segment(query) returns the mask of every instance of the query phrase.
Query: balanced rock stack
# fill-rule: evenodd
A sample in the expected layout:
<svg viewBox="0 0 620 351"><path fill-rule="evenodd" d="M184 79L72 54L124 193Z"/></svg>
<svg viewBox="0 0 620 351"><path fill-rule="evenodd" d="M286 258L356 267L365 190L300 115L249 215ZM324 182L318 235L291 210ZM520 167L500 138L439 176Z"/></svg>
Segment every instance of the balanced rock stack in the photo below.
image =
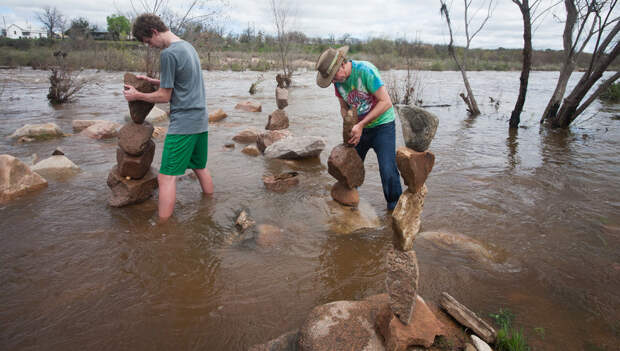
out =
<svg viewBox="0 0 620 351"><path fill-rule="evenodd" d="M155 128L149 123L144 121L154 104L142 101L131 101L129 105L131 120L120 129L118 146L116 156L117 164L108 175L107 183L113 192L109 200L110 206L119 207L142 202L151 197L154 191L158 186L156 170L151 167L155 151L155 144L151 138ZM124 77L125 84L132 85L139 91L147 93L155 91L154 87L145 80L138 79L132 73L126 73Z"/></svg>
<svg viewBox="0 0 620 351"><path fill-rule="evenodd" d="M288 104L288 91L285 87L285 81L279 73L276 77L277 85L275 91L276 97L277 109L269 115L268 121L265 127L266 130L278 130L287 129L289 126L289 121L287 113L284 109Z"/></svg>
<svg viewBox="0 0 620 351"><path fill-rule="evenodd" d="M394 248L387 254L387 265L386 288L390 299L389 310L383 311L377 318L377 325L384 337L388 350L405 350L408 346L417 345L428 347L432 344L435 336L443 334L443 327L421 297L417 295L419 274L417 257L413 248L413 242L420 229L420 219L427 190L425 182L433 167L435 158L433 154L427 150L435 134L439 118L424 110L414 106L399 106L398 110L406 146L398 148L396 155L398 168L408 188L402 194L392 214L395 237Z"/></svg>
<svg viewBox="0 0 620 351"><path fill-rule="evenodd" d="M343 143L336 146L332 151L328 159L328 173L338 180L333 186L331 190L331 195L334 200L341 204L354 207L358 205L359 201L359 194L356 188L364 183L365 172L363 162L354 147L347 142L350 139L351 131L357 120L356 114L353 110L349 110L346 116L343 116Z"/></svg>

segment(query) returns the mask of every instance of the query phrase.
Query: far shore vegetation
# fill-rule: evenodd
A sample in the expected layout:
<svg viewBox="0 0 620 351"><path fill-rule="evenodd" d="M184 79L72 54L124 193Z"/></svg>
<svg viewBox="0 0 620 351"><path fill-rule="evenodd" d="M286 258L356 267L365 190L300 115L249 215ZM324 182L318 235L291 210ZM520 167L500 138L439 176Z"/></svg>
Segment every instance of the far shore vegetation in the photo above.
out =
<svg viewBox="0 0 620 351"><path fill-rule="evenodd" d="M94 69L110 71L145 71L145 59L147 48L142 44L134 40L96 40L92 38L64 39L16 39L0 38L0 66L5 68L25 66L37 69L48 69L57 63L53 53L61 50L68 53L67 64L73 69ZM363 41L346 38L341 40L310 38L299 32L291 32L290 62L294 70L302 68L313 69L315 61L322 51L329 47L349 45L349 58L372 61L380 70L401 69L408 69L440 71L450 71L458 69L451 58L446 45L435 45L409 41L402 39L393 40L381 38L374 38ZM216 33L198 33L194 35L188 34L185 39L193 43L200 55L203 68L207 70L256 71L279 70L279 53L276 40L268 35L247 33L239 35L220 35ZM522 64L522 49L469 49L470 61L468 71L520 71ZM558 70L562 65L563 54L561 50L541 50L533 52L532 63L533 70L544 71ZM590 54L583 54L577 64L578 69L586 69L590 59ZM617 59L608 69L619 70L620 64Z"/></svg>

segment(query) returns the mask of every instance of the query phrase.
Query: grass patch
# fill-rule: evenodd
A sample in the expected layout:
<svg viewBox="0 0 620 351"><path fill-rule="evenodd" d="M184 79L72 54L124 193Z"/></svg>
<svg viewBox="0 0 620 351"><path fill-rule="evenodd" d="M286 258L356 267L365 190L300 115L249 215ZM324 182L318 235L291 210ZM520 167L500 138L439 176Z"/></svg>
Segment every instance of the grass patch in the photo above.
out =
<svg viewBox="0 0 620 351"><path fill-rule="evenodd" d="M500 308L499 313L490 315L501 328L497 331L496 350L501 351L529 351L530 349L522 329L513 328L514 314L508 310Z"/></svg>

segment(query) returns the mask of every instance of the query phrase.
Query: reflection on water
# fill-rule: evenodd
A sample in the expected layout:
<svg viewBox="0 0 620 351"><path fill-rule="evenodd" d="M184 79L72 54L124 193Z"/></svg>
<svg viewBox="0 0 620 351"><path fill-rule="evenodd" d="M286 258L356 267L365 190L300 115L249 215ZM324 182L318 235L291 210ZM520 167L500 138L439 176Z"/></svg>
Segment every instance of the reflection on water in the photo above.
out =
<svg viewBox="0 0 620 351"><path fill-rule="evenodd" d="M53 108L46 103L47 79L45 71L0 70L0 83L8 85L0 100L0 154L8 153L25 160L35 153L45 159L58 145L83 171L68 178L49 178L49 188L0 206L0 286L0 344L2 349L211 349L242 350L300 326L309 310L318 304L340 299L356 299L384 291L384 257L391 244L391 228L381 189L375 155L370 153L366 160L366 178L359 195L373 207L381 222L379 229L364 229L343 237L331 231L324 205L334 180L326 171L327 152L341 141L339 109L332 90L316 88L312 71L297 75L287 109L293 134L323 136L329 143L319 161L293 162L253 157L223 147L238 132L249 127L263 129L269 113L276 109L274 95L275 81L265 80L253 98L264 104L262 114L233 110L257 75L253 72L204 72L210 109L222 108L230 117L210 127L209 165L217 191L212 197L201 196L197 182L189 178L179 180L175 215L168 225L155 225L156 199L123 209L108 208L106 178L114 163L117 140L95 141L78 135L19 145L5 137L26 123L56 122L65 133L72 133L71 122L77 119L98 119L122 122L128 109L121 95L122 73L85 72L103 83L82 93L77 103ZM426 105L447 104L451 106L429 109L440 117L439 129L431 147L437 162L427 182L428 190L422 221L423 232L452 233L472 240L465 250L449 241L417 240L415 245L420 265L420 292L426 299L435 300L445 290L484 316L504 308L512 310L535 348L577 350L594 345L612 351L620 341L617 312L620 308L620 212L618 107L593 104L589 110L597 116L579 123L568 132L540 130L538 121L558 73L534 71L520 129L509 132L508 120L518 89L518 72L472 72L471 82L482 102L500 98L500 107L482 104L483 115L474 118L466 116L458 94L463 86L457 72L422 72ZM239 210L246 209L257 223L281 227L280 240L267 246L256 243L252 234L239 238L233 223ZM299 171L300 184L286 193L269 192L262 184L262 175ZM156 140L155 168L161 159L162 140ZM545 328L545 339L536 336L533 328ZM403 145L402 136L397 133L397 145Z"/></svg>

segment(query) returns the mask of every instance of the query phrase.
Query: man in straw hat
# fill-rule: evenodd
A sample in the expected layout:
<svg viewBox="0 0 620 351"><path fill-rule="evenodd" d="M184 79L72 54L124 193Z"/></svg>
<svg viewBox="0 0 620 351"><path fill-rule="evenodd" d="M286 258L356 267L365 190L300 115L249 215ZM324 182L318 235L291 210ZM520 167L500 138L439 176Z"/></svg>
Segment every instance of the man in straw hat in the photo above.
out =
<svg viewBox="0 0 620 351"><path fill-rule="evenodd" d="M389 96L377 69L372 63L364 61L355 61L347 59L348 45L337 49L329 48L321 54L316 64L317 76L317 85L322 88L326 88L334 82L335 94L339 101L343 117L349 109L354 109L358 117L358 122L352 129L349 143L354 145L360 157L363 161L369 149L373 148L377 156L383 190L388 210L393 210L402 192L398 170L395 157L395 113Z"/></svg>

